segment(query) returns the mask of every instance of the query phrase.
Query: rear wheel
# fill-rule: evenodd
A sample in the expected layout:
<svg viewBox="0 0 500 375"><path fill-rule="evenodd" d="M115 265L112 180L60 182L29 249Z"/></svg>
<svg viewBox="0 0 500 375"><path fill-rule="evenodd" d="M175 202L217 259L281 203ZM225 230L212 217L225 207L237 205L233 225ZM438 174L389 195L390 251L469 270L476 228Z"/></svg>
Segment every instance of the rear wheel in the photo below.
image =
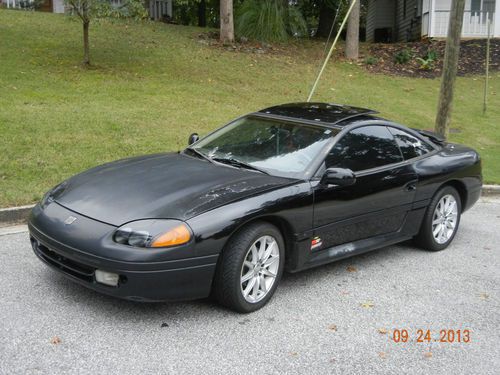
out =
<svg viewBox="0 0 500 375"><path fill-rule="evenodd" d="M230 239L224 251L215 276L215 296L220 303L238 312L246 313L254 311L262 307L270 300L276 289L282 274L284 265L284 242L280 231L272 225L262 222L251 224L243 229Z"/></svg>
<svg viewBox="0 0 500 375"><path fill-rule="evenodd" d="M458 229L462 210L460 197L456 189L450 186L445 186L436 193L429 206L424 217L419 233L415 238L415 242L424 249L432 251L437 251L445 249L452 241Z"/></svg>

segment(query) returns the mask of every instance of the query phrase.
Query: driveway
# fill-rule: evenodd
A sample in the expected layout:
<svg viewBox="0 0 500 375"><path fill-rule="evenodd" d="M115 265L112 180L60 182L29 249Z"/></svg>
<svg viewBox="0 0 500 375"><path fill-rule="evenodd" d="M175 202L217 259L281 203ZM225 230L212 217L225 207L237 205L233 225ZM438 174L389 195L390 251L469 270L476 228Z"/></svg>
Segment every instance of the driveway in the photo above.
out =
<svg viewBox="0 0 500 375"><path fill-rule="evenodd" d="M393 246L298 274L286 275L270 305L248 316L236 314L209 301L163 304L139 304L106 297L72 283L45 266L32 253L26 232L0 236L0 374L44 374L75 373L90 374L167 373L210 374L233 373L326 373L355 374L368 373L455 374L497 374L500 367L499 327L500 323L500 199L484 198L476 206L465 214L453 245L445 251L434 253L422 251L409 244ZM460 329L463 340L465 329L470 331L470 342L439 342L440 330L454 330L455 340ZM409 332L409 341L396 343L393 338L395 328ZM430 331L431 341L417 342L418 329Z"/></svg>

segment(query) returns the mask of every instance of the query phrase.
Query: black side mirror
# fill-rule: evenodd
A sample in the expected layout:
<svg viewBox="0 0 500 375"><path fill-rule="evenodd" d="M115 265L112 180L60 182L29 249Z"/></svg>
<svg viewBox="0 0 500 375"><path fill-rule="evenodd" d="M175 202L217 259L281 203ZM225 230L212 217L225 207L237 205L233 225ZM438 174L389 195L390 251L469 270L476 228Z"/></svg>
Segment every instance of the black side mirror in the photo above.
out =
<svg viewBox="0 0 500 375"><path fill-rule="evenodd" d="M197 133L193 133L189 136L188 141L188 145L191 145L199 140L199 135Z"/></svg>
<svg viewBox="0 0 500 375"><path fill-rule="evenodd" d="M356 182L356 178L353 171L349 169L339 168L328 168L323 175L321 182L322 184L327 185L348 186L352 185Z"/></svg>

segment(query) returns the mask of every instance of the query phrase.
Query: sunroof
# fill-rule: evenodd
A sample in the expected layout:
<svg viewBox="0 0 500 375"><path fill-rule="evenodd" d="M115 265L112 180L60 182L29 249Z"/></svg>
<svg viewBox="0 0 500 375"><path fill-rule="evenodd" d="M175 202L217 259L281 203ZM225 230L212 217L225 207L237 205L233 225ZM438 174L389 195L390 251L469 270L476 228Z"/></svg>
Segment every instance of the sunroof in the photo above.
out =
<svg viewBox="0 0 500 375"><path fill-rule="evenodd" d="M267 108L260 111L260 113L301 119L310 121L314 121L333 124L337 123L348 118L364 114L372 114L378 112L368 109L335 104L325 103L309 103L291 103Z"/></svg>

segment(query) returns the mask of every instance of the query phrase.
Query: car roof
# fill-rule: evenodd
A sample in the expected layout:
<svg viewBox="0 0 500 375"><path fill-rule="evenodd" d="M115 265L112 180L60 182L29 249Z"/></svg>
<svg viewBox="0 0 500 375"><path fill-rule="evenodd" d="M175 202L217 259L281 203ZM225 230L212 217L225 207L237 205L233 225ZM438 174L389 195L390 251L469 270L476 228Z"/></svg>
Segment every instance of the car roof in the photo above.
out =
<svg viewBox="0 0 500 375"><path fill-rule="evenodd" d="M379 112L369 109L331 103L309 102L298 102L296 103L289 103L275 106L263 109L255 113L257 115L294 121L298 120L309 123L313 122L328 126L342 127L349 124L355 120L379 119L372 115Z"/></svg>

